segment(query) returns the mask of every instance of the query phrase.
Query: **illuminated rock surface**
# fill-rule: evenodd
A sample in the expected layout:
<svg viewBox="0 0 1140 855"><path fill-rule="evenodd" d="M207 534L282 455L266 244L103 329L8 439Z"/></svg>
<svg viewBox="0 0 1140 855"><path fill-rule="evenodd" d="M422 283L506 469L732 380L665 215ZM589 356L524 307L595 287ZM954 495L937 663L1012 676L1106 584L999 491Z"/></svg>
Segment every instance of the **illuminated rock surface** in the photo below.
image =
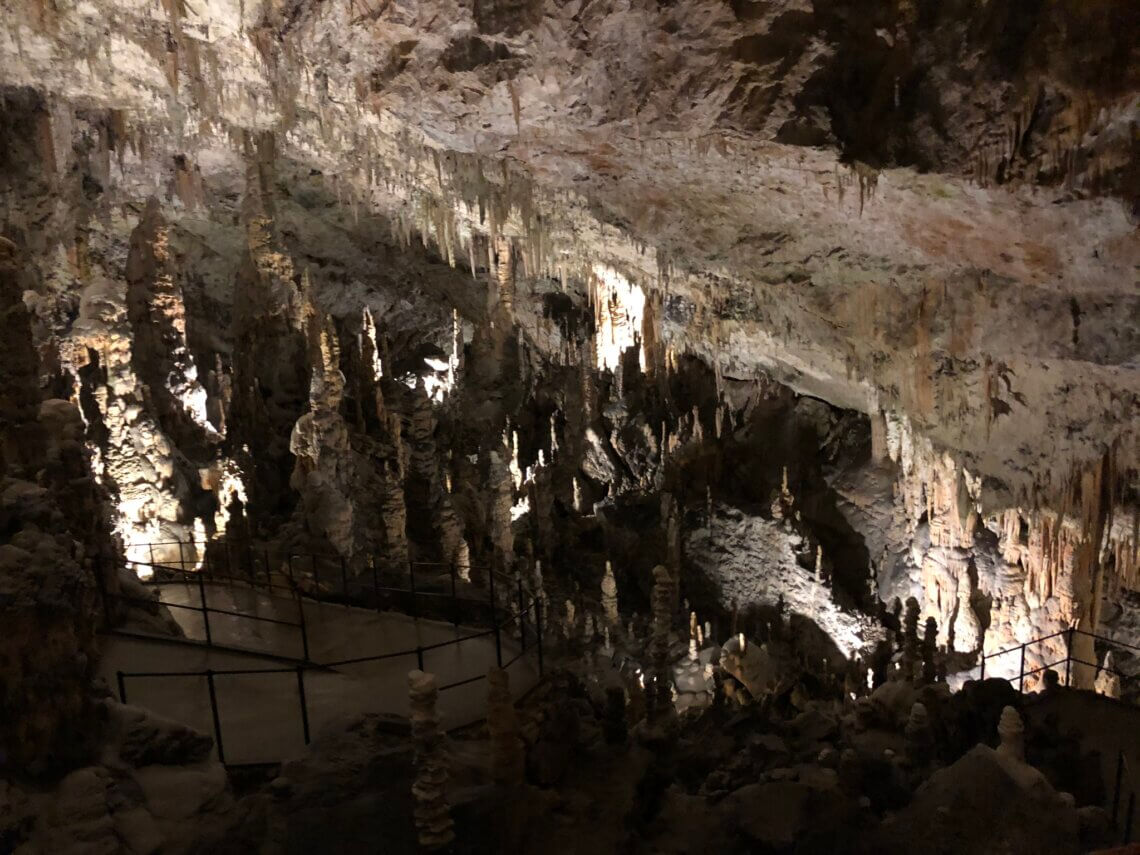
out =
<svg viewBox="0 0 1140 855"><path fill-rule="evenodd" d="M0 840L61 852L70 838L107 850L164 851L202 813L216 814L186 848L300 851L321 841L313 792L383 794L397 810L346 797L345 836L374 852L381 815L398 846L413 846L410 759L374 732L333 735L234 816L217 767L139 774L121 803L96 717L121 715L93 689L100 626L205 637L136 582L161 566L276 583L438 621L492 624L532 662L541 603L548 679L517 712L522 762L498 682L491 730L460 741L450 785L435 761L419 767L424 840L482 851L730 851L737 847L898 847L930 829L945 851L980 851L989 810L1008 805L1013 825L993 832L1014 852L1094 846L1104 778L1080 744L1041 745L1052 727L1022 708L1024 752L1049 782L1030 793L989 749L1010 698L985 673L1047 694L1126 709L1140 697L1140 519L1140 333L1140 153L1140 12L1127 0L1015 4L675 0L666 4L329 0L323 3L0 3L0 714L0 780L15 774L31 795L0 802ZM532 795L492 811L482 790L488 768ZM238 614L265 606L240 586L215 590ZM362 645L382 630L345 621L342 643ZM458 615L447 597L457 589L489 604ZM346 689L345 718L376 711ZM383 756L374 776L344 757ZM1098 743L1101 759L1133 746Z"/></svg>

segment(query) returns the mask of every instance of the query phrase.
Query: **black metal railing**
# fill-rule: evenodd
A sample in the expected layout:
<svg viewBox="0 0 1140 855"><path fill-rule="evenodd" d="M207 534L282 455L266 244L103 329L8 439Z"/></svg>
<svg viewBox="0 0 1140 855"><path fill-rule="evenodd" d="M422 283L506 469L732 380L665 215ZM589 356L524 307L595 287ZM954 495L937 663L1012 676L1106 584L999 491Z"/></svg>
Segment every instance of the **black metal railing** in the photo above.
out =
<svg viewBox="0 0 1140 855"><path fill-rule="evenodd" d="M127 681L147 678L194 679L205 677L219 761L225 763L225 743L215 681L218 677L295 673L302 734L305 744L310 742L310 714L305 685L305 672L315 670L329 671L349 666L414 656L418 669L425 670L427 653L482 638L493 637L496 665L506 669L532 651L536 657L538 675L544 672L543 616L541 599L525 590L522 578L489 568L412 562L408 566L408 588L381 584L381 571L372 564L366 578L348 572L347 564L338 557L291 553L284 557L285 574L273 574L267 551L262 553L264 574L257 574L252 549L243 575L220 571L206 557L197 571L185 567L129 561L131 567L146 567L152 574L143 584L154 585L177 583L196 586L199 599L197 606L108 592L98 560L94 569L106 616L111 616L111 601L137 603L200 612L206 641L189 643L230 652L262 655L266 653L217 643L210 626L210 614L295 628L300 637L303 658L288 667L255 669L210 669L190 671L116 671L118 694L123 703L128 702ZM425 610L419 607L419 600L447 601L444 610L457 630L466 611L477 623L489 611L490 628L432 644L329 662L311 661L304 601L327 602L382 610L397 595L406 600L409 615L416 621ZM275 595L282 590L297 604L296 622L219 608L208 601L207 585L219 583L263 588ZM460 596L458 582L460 570L476 571L486 582L486 598ZM431 571L436 578L447 577L446 591L434 591L415 580ZM504 662L503 634L514 632L520 646L519 652ZM441 692L486 679L483 672L439 686ZM312 584L306 584L296 560L307 561ZM331 578L340 582L340 590L328 584L330 562L336 571ZM142 635L106 627L106 632L134 637ZM233 566L228 560L222 569L232 571ZM271 652L275 658L289 658ZM146 635L146 639L166 638Z"/></svg>
<svg viewBox="0 0 1140 855"><path fill-rule="evenodd" d="M1084 660L1074 655L1074 639L1079 636L1091 639L1104 645L1140 652L1140 647L1128 644L1080 629L1071 628L982 656L980 667L980 680L985 678L987 660L1013 653L1019 653L1019 665L1017 676L1003 677L1012 685L1016 682L1018 692L1025 692L1025 678L1064 665L1065 669L1064 685L1070 685L1073 665L1082 665L1101 670L1107 670L1123 680L1131 676L1115 667L1105 669L1104 665ZM1120 829L1121 843L1131 843L1135 816L1137 785L1124 751L1118 750L1113 789L1111 816L1114 828ZM1026 670L1026 651L1033 646L1062 636L1066 638L1066 654L1064 658Z"/></svg>
<svg viewBox="0 0 1140 855"><path fill-rule="evenodd" d="M1066 667L1063 685L1070 685L1073 664L1089 666L1098 670L1103 670L1100 664L1079 659L1074 654L1074 639L1079 636L1092 639L1094 643L1099 642L1111 648L1116 647L1140 653L1140 647L1120 642L1082 629L1070 628L998 651L983 655L981 659L979 679L985 679L987 661L1013 653L1020 653L1017 676L1002 677L1012 684L1016 679L1019 692L1024 690L1025 678L1062 666ZM1063 636L1066 640L1066 655L1056 661L1026 670L1026 652L1035 645L1048 641ZM1115 667L1106 669L1124 680L1131 676Z"/></svg>
<svg viewBox="0 0 1140 855"><path fill-rule="evenodd" d="M160 678L169 679L206 678L213 733L219 761L226 765L223 725L218 702L217 677L296 673L298 710L304 744L311 742L310 713L305 684L306 672L314 670L334 670L349 666L414 656L419 670L427 670L427 653L493 635L496 641L495 650L497 666L507 669L529 653L526 642L527 614L534 614L529 628L534 632L535 644L530 648L536 653L538 675L542 677L544 669L541 600L536 596L524 612L507 614L489 629L457 638L380 654L319 663L303 663L287 668L241 669L210 669L190 671L116 671L119 700L124 704L128 702L127 680ZM502 631L516 620L521 628L519 653L504 662L501 641ZM481 672L438 686L441 692L467 685L486 678L486 674ZM280 715L279 708L271 714Z"/></svg>

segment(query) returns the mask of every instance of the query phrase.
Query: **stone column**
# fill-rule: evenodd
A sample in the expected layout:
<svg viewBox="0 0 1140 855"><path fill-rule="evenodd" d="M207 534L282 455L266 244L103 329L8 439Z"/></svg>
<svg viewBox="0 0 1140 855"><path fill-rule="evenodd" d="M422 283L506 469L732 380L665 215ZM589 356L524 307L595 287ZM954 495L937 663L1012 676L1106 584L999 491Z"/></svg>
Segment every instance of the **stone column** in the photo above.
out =
<svg viewBox="0 0 1140 855"><path fill-rule="evenodd" d="M1007 706L1003 708L997 730L1000 738L1000 744L997 750L999 754L1007 758L1023 763L1025 762L1024 738L1024 725L1020 715L1013 707Z"/></svg>
<svg viewBox="0 0 1140 855"><path fill-rule="evenodd" d="M618 604L616 579L614 575L611 563L608 559L605 563L605 573L601 585L601 600L606 620L610 626L616 628L620 627L620 617Z"/></svg>
<svg viewBox="0 0 1140 855"><path fill-rule="evenodd" d="M652 685L647 687L647 713L651 721L663 716L671 704L671 681L669 671L669 637L673 598L673 579L668 570L661 564L653 569L654 583L651 598L651 608L653 624L650 645L650 656L652 672Z"/></svg>
<svg viewBox="0 0 1140 855"><path fill-rule="evenodd" d="M414 760L415 774L412 790L415 801L414 818L420 846L427 851L437 851L445 848L454 841L453 822L446 796L446 791L449 774L447 757L436 708L438 693L435 676L414 669L409 674L412 737L415 751Z"/></svg>
<svg viewBox="0 0 1140 855"><path fill-rule="evenodd" d="M523 783L525 764L523 746L519 733L519 727L509 686L509 674L501 668L493 667L487 673L488 688L487 711L487 723L491 742L492 776L497 784L510 786Z"/></svg>

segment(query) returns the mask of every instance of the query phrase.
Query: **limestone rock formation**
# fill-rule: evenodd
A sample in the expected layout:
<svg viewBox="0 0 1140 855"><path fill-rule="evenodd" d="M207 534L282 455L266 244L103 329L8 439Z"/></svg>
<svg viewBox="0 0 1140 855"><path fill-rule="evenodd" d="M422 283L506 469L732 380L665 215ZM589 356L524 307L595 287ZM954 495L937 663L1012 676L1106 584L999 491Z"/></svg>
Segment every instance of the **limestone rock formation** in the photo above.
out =
<svg viewBox="0 0 1140 855"><path fill-rule="evenodd" d="M522 782L525 769L525 760L507 672L500 668L492 668L488 673L487 719L491 742L492 772L493 779L499 784L511 786Z"/></svg>
<svg viewBox="0 0 1140 855"><path fill-rule="evenodd" d="M448 761L443 735L440 731L436 705L438 693L434 676L414 669L408 675L411 710L412 736L415 749L415 779L412 789L416 804L415 820L420 846L429 851L439 850L448 846L455 838L446 792L448 777Z"/></svg>
<svg viewBox="0 0 1140 855"><path fill-rule="evenodd" d="M605 618L611 629L621 627L618 603L616 579L614 575L611 561L607 560L605 564L605 571L601 585L601 602Z"/></svg>

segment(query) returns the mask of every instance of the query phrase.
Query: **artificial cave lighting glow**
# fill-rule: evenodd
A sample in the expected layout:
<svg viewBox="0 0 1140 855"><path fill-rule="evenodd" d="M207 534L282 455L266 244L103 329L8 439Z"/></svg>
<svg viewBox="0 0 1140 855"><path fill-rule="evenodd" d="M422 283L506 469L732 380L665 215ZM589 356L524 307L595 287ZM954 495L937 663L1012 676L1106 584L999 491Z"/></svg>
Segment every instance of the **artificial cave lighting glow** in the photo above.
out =
<svg viewBox="0 0 1140 855"><path fill-rule="evenodd" d="M530 497L524 496L516 503L511 507L511 519L513 523L525 515L530 511Z"/></svg>
<svg viewBox="0 0 1140 855"><path fill-rule="evenodd" d="M371 359L372 381L377 381L383 377L383 367L381 355L379 349L375 324L370 310L366 306L362 313L362 323L363 335L369 340L371 352Z"/></svg>
<svg viewBox="0 0 1140 855"><path fill-rule="evenodd" d="M182 391L171 390L180 400L187 415L209 436L217 436L218 432L209 419L207 413L207 393L205 389L198 381L197 369L195 365L191 363L185 367L186 382Z"/></svg>
<svg viewBox="0 0 1140 855"><path fill-rule="evenodd" d="M612 268L601 264L594 264L591 282L591 297L595 313L595 339L597 363L599 369L615 371L619 368L622 353L631 347L641 346L639 361L642 372L646 369L647 356L641 342L641 331L645 313L646 298L643 290Z"/></svg>

